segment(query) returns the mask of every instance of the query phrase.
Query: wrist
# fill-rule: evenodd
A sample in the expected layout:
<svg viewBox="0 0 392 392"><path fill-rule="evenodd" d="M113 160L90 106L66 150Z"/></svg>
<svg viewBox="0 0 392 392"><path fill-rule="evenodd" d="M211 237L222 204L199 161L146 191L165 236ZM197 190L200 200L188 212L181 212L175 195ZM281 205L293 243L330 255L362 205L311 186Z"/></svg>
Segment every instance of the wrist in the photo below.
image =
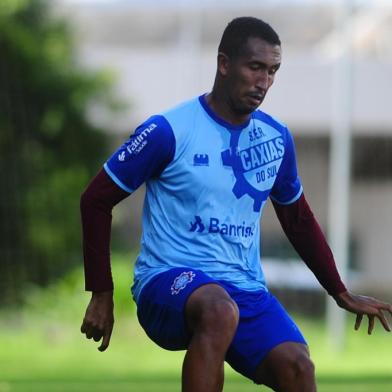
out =
<svg viewBox="0 0 392 392"><path fill-rule="evenodd" d="M333 295L333 297L336 302L339 306L343 303L347 303L351 298L351 297L350 293L346 290L346 291L341 292L335 295Z"/></svg>
<svg viewBox="0 0 392 392"><path fill-rule="evenodd" d="M113 299L113 290L107 290L109 291L92 292L92 298L99 300L112 299Z"/></svg>

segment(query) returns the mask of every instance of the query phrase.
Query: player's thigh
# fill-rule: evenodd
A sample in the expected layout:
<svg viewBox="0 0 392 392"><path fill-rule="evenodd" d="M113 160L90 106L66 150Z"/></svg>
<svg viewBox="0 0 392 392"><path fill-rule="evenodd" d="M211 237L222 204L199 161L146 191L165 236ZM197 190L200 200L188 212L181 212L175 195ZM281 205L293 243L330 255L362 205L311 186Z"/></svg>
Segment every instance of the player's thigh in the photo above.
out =
<svg viewBox="0 0 392 392"><path fill-rule="evenodd" d="M234 331L237 326L239 315L239 311L237 306L224 288L219 284L211 282L200 287L191 293L187 301L185 309L186 320L188 329L193 333L197 328L201 328L204 330L221 330L223 333L223 329L228 328Z"/></svg>
<svg viewBox="0 0 392 392"><path fill-rule="evenodd" d="M283 344L290 343L298 344L302 347L306 347L306 342L302 334L296 324L276 298L268 292L261 292L254 295L241 293L228 292L236 302L240 310L240 321L235 335L226 356L226 360L235 370L257 383L260 383L259 370L260 366L274 349Z"/></svg>
<svg viewBox="0 0 392 392"><path fill-rule="evenodd" d="M174 268L155 276L144 286L140 294L137 306L137 315L140 323L148 336L157 344L165 349L174 350L186 349L189 343L191 336L191 332L187 326L185 314L185 308L188 300L194 292L205 285L215 284L215 280L211 278L199 270L179 268Z"/></svg>

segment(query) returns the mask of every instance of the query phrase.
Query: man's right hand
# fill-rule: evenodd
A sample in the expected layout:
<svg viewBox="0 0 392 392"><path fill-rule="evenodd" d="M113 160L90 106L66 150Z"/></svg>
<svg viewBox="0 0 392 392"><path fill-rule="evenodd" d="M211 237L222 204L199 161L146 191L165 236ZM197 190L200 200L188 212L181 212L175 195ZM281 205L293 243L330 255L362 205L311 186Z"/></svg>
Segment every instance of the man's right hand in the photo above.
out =
<svg viewBox="0 0 392 392"><path fill-rule="evenodd" d="M102 339L102 342L98 350L103 352L109 345L114 323L114 315L113 311L114 307L113 298L113 291L108 291L106 292L92 293L92 296L89 304L88 304L81 328L81 332L89 339L93 338L97 342Z"/></svg>

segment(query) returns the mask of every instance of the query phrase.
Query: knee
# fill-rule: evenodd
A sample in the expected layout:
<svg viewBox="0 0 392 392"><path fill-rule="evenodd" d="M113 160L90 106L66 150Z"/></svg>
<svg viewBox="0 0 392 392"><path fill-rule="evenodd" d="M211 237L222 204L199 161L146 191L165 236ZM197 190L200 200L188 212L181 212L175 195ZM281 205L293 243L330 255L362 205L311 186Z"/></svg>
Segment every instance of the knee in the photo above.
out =
<svg viewBox="0 0 392 392"><path fill-rule="evenodd" d="M239 311L237 305L221 287L213 285L205 285L194 292L189 299L186 308L186 318L188 327L193 336L207 341L211 344L220 346L227 346L231 341L236 331L239 320Z"/></svg>
<svg viewBox="0 0 392 392"><path fill-rule="evenodd" d="M205 306L201 311L199 321L199 325L201 329L209 331L215 333L221 334L225 331L230 333L234 333L237 327L239 319L239 311L237 306L235 302L230 299L222 298L214 300L207 304Z"/></svg>
<svg viewBox="0 0 392 392"><path fill-rule="evenodd" d="M313 382L315 373L315 367L308 354L301 352L292 357L287 359L284 364L282 364L280 377L278 382L281 386L286 385L309 385Z"/></svg>
<svg viewBox="0 0 392 392"><path fill-rule="evenodd" d="M296 365L295 368L296 374L300 375L303 377L313 377L315 373L315 368L314 364L307 354L302 354L297 357Z"/></svg>

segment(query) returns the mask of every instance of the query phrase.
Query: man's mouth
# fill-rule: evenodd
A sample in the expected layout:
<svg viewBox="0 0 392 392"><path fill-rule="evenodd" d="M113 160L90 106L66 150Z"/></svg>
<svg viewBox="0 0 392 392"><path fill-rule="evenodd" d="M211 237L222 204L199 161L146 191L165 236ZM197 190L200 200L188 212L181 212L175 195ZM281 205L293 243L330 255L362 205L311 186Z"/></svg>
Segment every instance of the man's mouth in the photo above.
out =
<svg viewBox="0 0 392 392"><path fill-rule="evenodd" d="M265 95L265 93L251 93L247 95L250 99L255 105L259 105L262 101Z"/></svg>

